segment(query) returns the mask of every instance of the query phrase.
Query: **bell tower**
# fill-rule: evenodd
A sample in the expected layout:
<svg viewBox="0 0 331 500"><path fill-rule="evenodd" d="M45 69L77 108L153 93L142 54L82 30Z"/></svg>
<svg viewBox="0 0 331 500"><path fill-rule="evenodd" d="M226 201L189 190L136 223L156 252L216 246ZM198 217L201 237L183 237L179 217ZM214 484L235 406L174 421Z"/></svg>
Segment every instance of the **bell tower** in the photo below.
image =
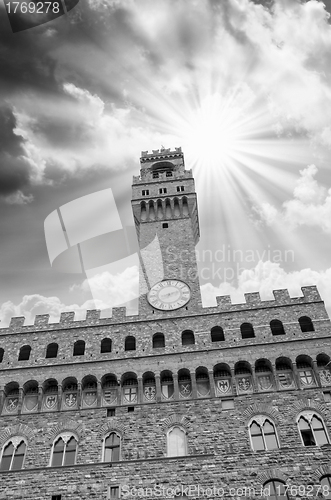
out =
<svg viewBox="0 0 331 500"><path fill-rule="evenodd" d="M140 251L140 287L139 314L149 313L154 309L168 313L182 309L192 311L202 307L195 250L195 246L199 240L199 226L197 201L192 170L185 170L184 155L180 148L175 148L174 152L169 149L154 150L151 154L143 151L140 160L141 168L139 176L133 178L132 207Z"/></svg>

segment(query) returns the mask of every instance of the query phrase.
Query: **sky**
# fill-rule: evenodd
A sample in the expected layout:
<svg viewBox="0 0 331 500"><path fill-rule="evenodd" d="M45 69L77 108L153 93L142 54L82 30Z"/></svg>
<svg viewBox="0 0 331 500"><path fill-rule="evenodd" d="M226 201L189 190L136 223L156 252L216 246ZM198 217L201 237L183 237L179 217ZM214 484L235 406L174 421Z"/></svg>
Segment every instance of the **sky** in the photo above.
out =
<svg viewBox="0 0 331 500"><path fill-rule="evenodd" d="M36 314L50 314L52 321L57 321L61 311L76 311L76 319L84 318L86 309L102 308L104 316L119 297L130 297L137 282L137 268L130 266L114 274L104 272L94 280L94 286L105 293L106 300L96 300L85 272L61 272L50 260L45 238L44 221L62 206L80 198L110 188L123 226L133 226L130 201L132 177L139 174L139 159L141 151L182 146L186 168L193 168L198 199L201 237L197 249L203 305L216 305L215 296L230 294L234 302L243 302L243 293L259 290L263 299L271 299L273 289L288 288L292 296L301 296L301 286L317 285L330 314L331 310L331 264L330 260L331 212L331 1L268 0L82 0L67 14L37 27L12 33L2 0L0 0L0 325L6 327L12 316L26 316L26 324L32 323ZM110 244L105 236L102 245Z"/></svg>

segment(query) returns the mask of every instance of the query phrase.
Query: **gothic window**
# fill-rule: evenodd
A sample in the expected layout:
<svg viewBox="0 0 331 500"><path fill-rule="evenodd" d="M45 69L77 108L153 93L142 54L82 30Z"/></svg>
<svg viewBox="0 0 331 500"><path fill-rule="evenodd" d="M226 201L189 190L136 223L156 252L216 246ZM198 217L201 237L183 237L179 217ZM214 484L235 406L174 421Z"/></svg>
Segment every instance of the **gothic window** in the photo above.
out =
<svg viewBox="0 0 331 500"><path fill-rule="evenodd" d="M271 450L279 448L279 445L274 424L271 420L263 416L254 417L249 426L249 430L251 441L252 448L254 451L267 450Z"/></svg>
<svg viewBox="0 0 331 500"><path fill-rule="evenodd" d="M112 348L112 342L110 338L104 338L101 343L101 353L107 353L111 352Z"/></svg>
<svg viewBox="0 0 331 500"><path fill-rule="evenodd" d="M136 341L135 337L131 336L127 336L125 340L125 351L129 351L136 350Z"/></svg>
<svg viewBox="0 0 331 500"><path fill-rule="evenodd" d="M216 326L211 329L211 341L214 342L224 341L225 340L224 333L223 329L221 327L217 326Z"/></svg>
<svg viewBox="0 0 331 500"><path fill-rule="evenodd" d="M288 500L289 498L284 483L278 480L274 479L270 480L263 484L264 493L266 496L267 500Z"/></svg>
<svg viewBox="0 0 331 500"><path fill-rule="evenodd" d="M167 188L160 188L159 190L159 194L166 194L167 192Z"/></svg>
<svg viewBox="0 0 331 500"><path fill-rule="evenodd" d="M164 334L162 333L155 333L153 337L153 348L160 348L165 347L165 341Z"/></svg>
<svg viewBox="0 0 331 500"><path fill-rule="evenodd" d="M149 190L142 190L142 195L144 196L148 196L149 194Z"/></svg>
<svg viewBox="0 0 331 500"><path fill-rule="evenodd" d="M185 190L184 186L177 186L177 192L183 192Z"/></svg>
<svg viewBox="0 0 331 500"><path fill-rule="evenodd" d="M14 437L3 447L0 465L0 471L17 470L22 469L26 451L26 443L23 437Z"/></svg>
<svg viewBox="0 0 331 500"><path fill-rule="evenodd" d="M56 358L58 354L58 344L56 343L52 343L48 345L46 351L46 358Z"/></svg>
<svg viewBox="0 0 331 500"><path fill-rule="evenodd" d="M299 318L299 322L301 329L302 332L310 332L314 331L314 327L311 318L307 317L308 316L304 316Z"/></svg>
<svg viewBox="0 0 331 500"><path fill-rule="evenodd" d="M302 441L304 446L321 446L329 443L329 441L324 424L322 418L313 413L309 412L305 412L301 414L298 420L298 426Z"/></svg>
<svg viewBox="0 0 331 500"><path fill-rule="evenodd" d="M51 466L55 467L60 466L74 465L76 461L77 447L77 441L73 434L65 433L59 436L54 443L52 449L51 462Z"/></svg>
<svg viewBox="0 0 331 500"><path fill-rule="evenodd" d="M0 364L3 360L4 354L4 349L2 348L0 348Z"/></svg>
<svg viewBox="0 0 331 500"><path fill-rule="evenodd" d="M270 326L272 334L273 335L285 335L285 331L283 325L283 323L279 320L275 320L277 319L270 321Z"/></svg>
<svg viewBox="0 0 331 500"><path fill-rule="evenodd" d="M320 483L322 487L322 491L321 492L324 500L325 499L331 499L331 475L325 475L320 479Z"/></svg>
<svg viewBox="0 0 331 500"><path fill-rule="evenodd" d="M119 497L120 499L119 486L110 486L108 489L108 497L106 497L110 500L117 500Z"/></svg>
<svg viewBox="0 0 331 500"><path fill-rule="evenodd" d="M119 435L115 432L111 432L105 439L104 441L103 460L105 462L116 462L120 460L120 449L121 439Z"/></svg>
<svg viewBox="0 0 331 500"><path fill-rule="evenodd" d="M20 350L18 360L18 361L29 360L31 351L31 346L27 345L25 345L20 348Z"/></svg>
<svg viewBox="0 0 331 500"><path fill-rule="evenodd" d="M250 323L243 323L240 327L242 339L254 338L255 336L254 330L252 324Z"/></svg>
<svg viewBox="0 0 331 500"><path fill-rule="evenodd" d="M73 356L80 356L85 354L85 341L81 340L77 340L74 345Z"/></svg>
<svg viewBox="0 0 331 500"><path fill-rule="evenodd" d="M183 456L187 454L187 450L186 435L185 431L179 426L174 426L167 432L167 456L171 457L172 456Z"/></svg>
<svg viewBox="0 0 331 500"><path fill-rule="evenodd" d="M182 333L182 345L191 345L195 344L195 341L194 334L191 330L187 330L183 332Z"/></svg>

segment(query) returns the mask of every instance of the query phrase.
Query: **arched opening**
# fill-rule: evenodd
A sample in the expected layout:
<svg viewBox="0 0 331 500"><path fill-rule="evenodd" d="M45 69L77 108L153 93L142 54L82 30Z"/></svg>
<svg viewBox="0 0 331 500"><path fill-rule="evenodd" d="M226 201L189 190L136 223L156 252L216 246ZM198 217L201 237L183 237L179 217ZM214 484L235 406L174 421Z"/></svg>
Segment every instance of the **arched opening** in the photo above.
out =
<svg viewBox="0 0 331 500"><path fill-rule="evenodd" d="M29 360L31 351L31 346L29 345L25 345L21 347L19 353L18 361L22 361Z"/></svg>
<svg viewBox="0 0 331 500"><path fill-rule="evenodd" d="M310 332L314 331L314 326L311 319L307 316L303 316L298 319L300 326L302 332Z"/></svg>
<svg viewBox="0 0 331 500"><path fill-rule="evenodd" d="M247 339L256 337L255 336L255 335L253 327L251 323L242 323L240 327L242 339Z"/></svg>
<svg viewBox="0 0 331 500"><path fill-rule="evenodd" d="M125 340L125 351L132 351L136 350L136 340L134 336L127 336Z"/></svg>
<svg viewBox="0 0 331 500"><path fill-rule="evenodd" d="M58 354L58 344L56 343L52 343L48 345L46 351L46 358L56 358Z"/></svg>
<svg viewBox="0 0 331 500"><path fill-rule="evenodd" d="M85 354L85 341L81 340L77 340L74 345L73 356L80 356Z"/></svg>
<svg viewBox="0 0 331 500"><path fill-rule="evenodd" d="M112 342L110 338L104 338L101 342L101 353L110 353L112 349Z"/></svg>
<svg viewBox="0 0 331 500"><path fill-rule="evenodd" d="M189 330L186 330L182 332L182 345L191 345L195 344L195 339L193 331Z"/></svg>
<svg viewBox="0 0 331 500"><path fill-rule="evenodd" d="M285 335L285 331L283 325L283 323L279 320L275 319L270 322L270 326L272 334L273 335L275 336L280 335Z"/></svg>
<svg viewBox="0 0 331 500"><path fill-rule="evenodd" d="M218 342L223 341L225 340L223 328L219 326L216 326L211 329L211 341L214 342Z"/></svg>
<svg viewBox="0 0 331 500"><path fill-rule="evenodd" d="M165 338L163 333L155 333L153 336L153 348L161 348L165 347Z"/></svg>

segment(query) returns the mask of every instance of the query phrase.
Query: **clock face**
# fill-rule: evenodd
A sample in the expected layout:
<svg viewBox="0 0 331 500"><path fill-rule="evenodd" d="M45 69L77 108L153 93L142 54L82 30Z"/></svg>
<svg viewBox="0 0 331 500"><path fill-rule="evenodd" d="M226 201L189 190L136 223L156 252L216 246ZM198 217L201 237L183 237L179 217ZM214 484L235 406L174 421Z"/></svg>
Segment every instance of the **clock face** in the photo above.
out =
<svg viewBox="0 0 331 500"><path fill-rule="evenodd" d="M191 293L190 289L187 284L181 281L177 280L164 280L154 285L151 289L147 295L147 300L154 308L162 310L174 310L184 306L191 298Z"/></svg>

